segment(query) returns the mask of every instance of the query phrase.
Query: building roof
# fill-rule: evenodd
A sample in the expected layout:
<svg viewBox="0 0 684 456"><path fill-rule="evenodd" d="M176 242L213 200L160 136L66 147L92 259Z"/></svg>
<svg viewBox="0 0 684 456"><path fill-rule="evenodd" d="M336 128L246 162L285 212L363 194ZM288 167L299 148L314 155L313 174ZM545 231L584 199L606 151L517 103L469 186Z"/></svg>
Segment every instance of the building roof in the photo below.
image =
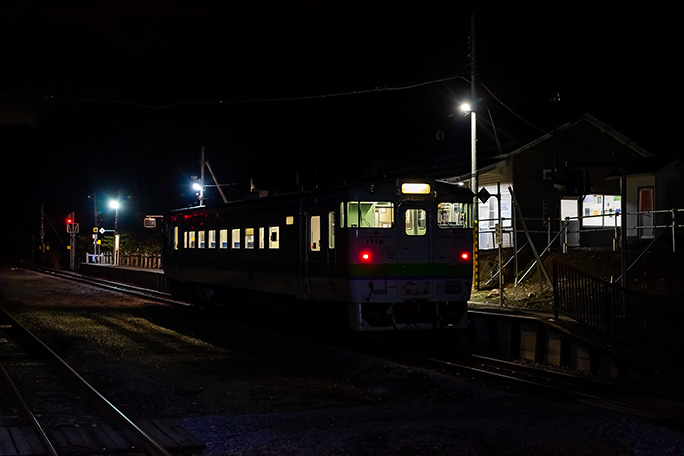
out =
<svg viewBox="0 0 684 456"><path fill-rule="evenodd" d="M642 157L653 157L651 153L639 146L632 140L616 130L586 112L582 117L574 121L569 122L557 128L557 133L561 133L574 127L583 122L588 123L603 133L611 137L624 146L631 149ZM553 139L554 133L550 132L523 146L509 153L494 158L505 159L514 156L534 147L539 144L548 140Z"/></svg>
<svg viewBox="0 0 684 456"><path fill-rule="evenodd" d="M549 132L509 153L495 156L486 164L480 165L478 172L480 173L489 171L504 166L507 159L513 157L542 143L548 140L552 140L555 134L559 134L573 128L582 123L587 123L603 133L611 137L619 143L632 150L641 157L646 158L654 157L651 153L639 146L632 140L616 130L586 112L580 118L558 127L555 132ZM455 182L470 181L470 173L458 176L456 176L443 180Z"/></svg>

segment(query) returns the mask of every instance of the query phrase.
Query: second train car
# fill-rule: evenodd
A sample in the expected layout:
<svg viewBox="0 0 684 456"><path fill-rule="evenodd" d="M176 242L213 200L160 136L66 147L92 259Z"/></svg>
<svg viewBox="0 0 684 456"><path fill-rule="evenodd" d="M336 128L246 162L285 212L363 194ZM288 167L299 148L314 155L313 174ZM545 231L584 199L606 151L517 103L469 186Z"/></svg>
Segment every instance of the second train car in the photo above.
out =
<svg viewBox="0 0 684 456"><path fill-rule="evenodd" d="M469 189L435 180L415 179L382 179L323 189L237 201L214 207L197 207L173 211L165 220L164 272L172 289L187 297L208 299L232 289L250 290L291 296L301 303L310 302L320 306L341 307L346 321L352 331L376 331L405 329L465 328L468 301L472 282L472 219L473 194Z"/></svg>

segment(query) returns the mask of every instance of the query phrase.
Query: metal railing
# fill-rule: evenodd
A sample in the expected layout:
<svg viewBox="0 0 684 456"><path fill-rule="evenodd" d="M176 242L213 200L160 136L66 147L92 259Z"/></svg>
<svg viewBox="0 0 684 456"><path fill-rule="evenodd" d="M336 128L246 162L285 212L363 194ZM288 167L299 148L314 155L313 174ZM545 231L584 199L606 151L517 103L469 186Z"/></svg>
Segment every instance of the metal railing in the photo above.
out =
<svg viewBox="0 0 684 456"><path fill-rule="evenodd" d="M136 267L146 269L160 269L163 267L161 254L122 253L119 253L119 257L118 266ZM115 265L115 258L112 252L107 252L96 255L92 254L86 254L86 263L89 264Z"/></svg>
<svg viewBox="0 0 684 456"><path fill-rule="evenodd" d="M564 219L548 217L542 218L526 217L527 222L543 228L537 231L545 231L548 245L557 238L558 233L565 231L560 240L560 245L565 249L568 244L568 237L576 234L602 232L613 232L612 245L613 250L617 250L618 240L622 230L618 223L619 217L603 214L605 215L582 215L575 217L568 217ZM679 229L684 228L684 223L677 223L677 214L684 214L684 209L672 209L668 210L659 210L635 212L627 212L626 216L632 220L636 217L636 223L627 225L626 231L636 232L639 238L644 231L653 230L653 237L664 230L669 230L671 241L672 251L676 253L676 236ZM501 219L495 218L480 218L479 235L495 237L495 229L481 227L486 221L488 226L494 223L501 223L504 238L509 242L504 242L504 246L514 247L514 233L521 231L515 228L515 220L511 217L501 217ZM654 221L658 215L665 216L670 219L670 223L660 224L640 224L641 216L646 216ZM609 218L613 219L613 224L601 226L589 226L583 221L600 218ZM569 228L570 222L577 222L574 229ZM497 245L493 241L491 245Z"/></svg>
<svg viewBox="0 0 684 456"><path fill-rule="evenodd" d="M557 319L559 313L565 314L578 322L615 340L640 348L661 348L672 342L676 333L681 332L681 315L676 315L677 307L661 299L623 288L617 284L607 282L554 259L553 263L554 307Z"/></svg>

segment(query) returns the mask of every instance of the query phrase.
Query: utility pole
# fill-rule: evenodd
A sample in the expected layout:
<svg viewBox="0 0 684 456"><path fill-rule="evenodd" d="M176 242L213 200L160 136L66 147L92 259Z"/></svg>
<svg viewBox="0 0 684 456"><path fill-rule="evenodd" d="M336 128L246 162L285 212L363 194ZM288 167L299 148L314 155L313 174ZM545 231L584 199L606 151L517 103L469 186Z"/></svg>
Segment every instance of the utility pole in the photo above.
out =
<svg viewBox="0 0 684 456"><path fill-rule="evenodd" d="M205 159L205 151L204 146L202 146L201 151L200 166L201 164L200 183L199 204L200 206L204 206L204 181Z"/></svg>
<svg viewBox="0 0 684 456"><path fill-rule="evenodd" d="M473 221L474 227L473 236L473 286L477 291L479 288L479 235L478 218L479 206L477 193L478 193L477 163L476 144L477 140L476 121L476 65L475 42L475 15L474 11L471 16L470 54L471 60L470 66L471 88L471 168L471 189L474 193L473 206Z"/></svg>
<svg viewBox="0 0 684 456"><path fill-rule="evenodd" d="M45 216L44 207L45 206L41 205L41 212L40 233L40 250L43 255L46 251L44 237L45 239L44 220Z"/></svg>

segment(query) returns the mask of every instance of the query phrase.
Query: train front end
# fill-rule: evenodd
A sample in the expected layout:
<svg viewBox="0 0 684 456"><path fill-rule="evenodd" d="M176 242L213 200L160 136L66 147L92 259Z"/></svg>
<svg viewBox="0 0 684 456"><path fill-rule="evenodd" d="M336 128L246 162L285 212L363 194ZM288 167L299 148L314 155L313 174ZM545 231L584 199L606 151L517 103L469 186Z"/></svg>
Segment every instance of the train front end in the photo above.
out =
<svg viewBox="0 0 684 456"><path fill-rule="evenodd" d="M342 203L340 226L346 246L347 264L348 317L351 329L357 331L409 330L418 329L467 328L467 302L470 296L473 272L472 245L472 218L473 194L468 189L436 181L399 180L385 185L371 184L351 189L347 200Z"/></svg>

